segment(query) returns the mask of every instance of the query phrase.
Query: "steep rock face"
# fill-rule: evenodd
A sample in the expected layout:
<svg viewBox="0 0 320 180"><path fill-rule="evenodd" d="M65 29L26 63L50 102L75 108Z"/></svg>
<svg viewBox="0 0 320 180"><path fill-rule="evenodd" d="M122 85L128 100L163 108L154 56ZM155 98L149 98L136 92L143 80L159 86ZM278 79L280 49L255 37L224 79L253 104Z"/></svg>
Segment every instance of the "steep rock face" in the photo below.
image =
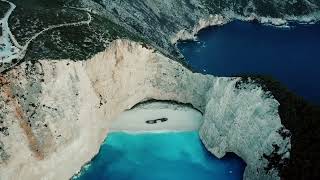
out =
<svg viewBox="0 0 320 180"><path fill-rule="evenodd" d="M283 129L278 112L279 103L271 96L267 93L263 91L261 87L250 83L241 85L241 87L235 88L239 82L239 78L215 78L212 86L206 95L206 107L204 117L204 122L200 130L200 136L207 149L215 155L221 158L228 152L233 152L240 156L248 164L244 175L244 179L279 179L277 169L267 169L269 162L264 156L272 154L275 151L280 154L279 165L287 161L290 155L288 151L291 147L289 138L283 138L280 134L281 131L289 132Z"/></svg>
<svg viewBox="0 0 320 180"><path fill-rule="evenodd" d="M287 20L303 21L304 22L316 21L320 19L319 0L274 0L270 1L262 0L168 0L89 0L56 0L49 2L42 0L12 0L16 7L8 19L9 27L19 43L22 47L36 34L47 28L51 29L42 33L29 44L25 57L20 61L34 61L40 59L61 59L84 60L91 58L97 53L103 51L114 39L125 38L135 41L143 42L152 46L163 54L174 60L181 60L182 56L174 44L177 40L194 38L194 35L202 28L212 25L220 25L235 19L246 20L256 20L263 23L271 23L279 25L285 24ZM0 7L4 13L9 3L0 2ZM66 26L66 24L81 22L88 20L90 16L90 23L82 23L75 25ZM0 71L10 68L11 64L3 66L0 63ZM64 25L58 28L49 28L57 25Z"/></svg>
<svg viewBox="0 0 320 180"><path fill-rule="evenodd" d="M34 65L26 64L22 64L5 75L1 75L1 104L2 126L7 128L7 135L1 134L0 137L2 154L0 160L0 175L1 179L39 179L43 178L54 179L66 179L79 169L79 165L83 164L91 158L97 152L101 142L99 136L105 136L105 128L107 125L98 108L99 102L98 97L90 86L90 81L81 63L69 63L65 61L58 62L54 61L42 61Z"/></svg>
<svg viewBox="0 0 320 180"><path fill-rule="evenodd" d="M183 103L189 103L204 113L205 121L201 128L201 137L205 145L214 155L221 157L227 152L235 152L246 161L245 179L278 179L277 171L272 169L267 173L265 169L269 163L263 156L273 154L275 147L279 147L277 152L281 159L287 158L290 145L289 138L283 138L277 133L282 127L277 111L278 102L255 85L246 85L236 88L236 84L239 79L231 78L220 78L193 73L178 63L167 58L154 50L126 40L117 40L111 44L109 48L85 62L74 62L66 60L42 60L34 64L24 63L9 72L1 77L1 114L6 115L1 118L8 131L0 135L1 154L0 177L4 179L65 179L69 178L97 153L100 145L104 139L112 121L116 115L142 101L150 99L165 100L171 100Z"/></svg>
<svg viewBox="0 0 320 180"><path fill-rule="evenodd" d="M320 19L320 3L316 0L274 0L270 1L260 0L180 0L138 0L134 1L128 0L90 0L81 0L77 1L69 1L67 4L91 9L100 16L108 18L127 29L133 33L141 36L154 47L170 57L177 58L179 53L172 43L176 42L177 36L183 39L190 38L190 34L194 34L202 28L211 25L219 25L235 19L248 20L256 19L262 23L284 24L287 20L306 21L316 21ZM219 21L212 21L212 16L220 16ZM181 31L185 31L186 37L181 36Z"/></svg>
<svg viewBox="0 0 320 180"><path fill-rule="evenodd" d="M218 157L229 151L235 152L248 162L245 178L276 178L276 170L271 168L268 158L275 155L282 157L276 163L283 163L288 155L286 151L291 147L288 138L280 139L276 132L288 134L276 129L280 127L277 109L278 103L256 86L235 88L240 79L219 78L194 74L156 52L143 48L137 44L126 41L120 41L110 44L114 39L123 38L145 42L172 59L178 59L179 53L173 43L180 39L191 39L202 28L211 25L218 25L226 23L233 19L251 20L256 19L261 22L283 24L287 20L310 21L319 20L319 0L286 0L282 1L248 0L237 1L229 0L183 0L179 1L143 0L132 1L128 0L59 0L55 1L35 0L13 0L17 7L9 19L9 26L19 43L24 43L41 30L53 25L84 21L89 17L93 19L89 24L56 28L42 34L31 42L25 57L22 61L28 61L1 76L0 117L0 177L6 179L37 179L41 178L56 179L67 179L95 154L106 134L109 123L115 115L141 101L149 99L172 100L191 104L205 113L206 122L201 131L201 136L206 147ZM258 146L251 147L253 142L265 138L269 140ZM1 1L0 6L4 15L8 4ZM85 60L93 56L88 62L76 62L59 59ZM271 128L269 135L267 131L261 127ZM42 60L37 63L37 59L58 59L56 60ZM108 47L107 51L94 55ZM240 131L249 133L239 135ZM268 176L263 174L269 170ZM258 104L250 103L257 100ZM254 128L254 132L247 131ZM84 8L78 9L72 6ZM241 121L243 126L238 125Z"/></svg>

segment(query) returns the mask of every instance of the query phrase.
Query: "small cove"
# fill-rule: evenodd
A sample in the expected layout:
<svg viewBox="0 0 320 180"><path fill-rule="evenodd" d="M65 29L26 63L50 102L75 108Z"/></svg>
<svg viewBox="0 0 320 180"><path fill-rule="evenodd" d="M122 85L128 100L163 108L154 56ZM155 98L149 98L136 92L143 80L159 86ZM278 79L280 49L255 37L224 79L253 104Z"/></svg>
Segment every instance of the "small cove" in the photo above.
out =
<svg viewBox="0 0 320 180"><path fill-rule="evenodd" d="M201 142L196 127L200 123L192 120L200 116L192 112L184 116L171 112L172 107L167 109L159 106L154 106L157 110L146 108L141 111L127 112L119 117L125 120L125 126L121 122L117 124L102 144L99 152L85 168L74 179L81 180L102 179L113 180L132 179L160 180L169 179L201 179L238 180L242 179L245 166L244 160L229 152L223 159L218 159L206 150ZM199 42L187 41L178 43L178 47L184 55L188 64L197 72L219 76L264 75L271 76L281 82L292 91L313 103L320 104L320 85L317 78L320 65L319 57L320 43L320 25L293 25L289 28L283 28L261 25L253 23L234 21L224 26L204 29L198 35ZM141 132L135 133L139 128ZM172 122L173 118L177 122Z"/></svg>
<svg viewBox="0 0 320 180"><path fill-rule="evenodd" d="M276 27L247 22L235 21L220 27L211 27L200 31L198 35L198 41L184 41L177 44L182 53L185 57L188 64L197 72L219 76L263 75L271 76L283 84L296 94L315 104L320 104L320 85L319 81L320 53L320 24L307 25L299 24L290 24L290 27Z"/></svg>
<svg viewBox="0 0 320 180"><path fill-rule="evenodd" d="M211 179L228 180L242 180L244 169L246 165L244 161L233 153L229 153L220 160L207 151L201 141L198 133L198 129L202 121L202 116L200 112L192 108L168 103L153 103L139 106L131 110L124 112L117 117L111 127L106 139L101 146L98 154L92 159L90 163L83 168L80 173L71 179L77 180L168 180L181 179L192 180L196 179L207 180ZM153 123L146 123L151 121Z"/></svg>
<svg viewBox="0 0 320 180"><path fill-rule="evenodd" d="M240 158L233 154L227 154L224 158L220 159L216 158L205 149L201 142L197 131L191 131L187 132L148 133L137 134L133 134L121 132L116 132L110 133L101 147L98 155L93 159L88 167L84 169L79 177L75 177L72 179L81 180L142 180L158 180L179 179L192 180L196 179L207 180L211 179L228 180L241 180L245 168L245 164Z"/></svg>

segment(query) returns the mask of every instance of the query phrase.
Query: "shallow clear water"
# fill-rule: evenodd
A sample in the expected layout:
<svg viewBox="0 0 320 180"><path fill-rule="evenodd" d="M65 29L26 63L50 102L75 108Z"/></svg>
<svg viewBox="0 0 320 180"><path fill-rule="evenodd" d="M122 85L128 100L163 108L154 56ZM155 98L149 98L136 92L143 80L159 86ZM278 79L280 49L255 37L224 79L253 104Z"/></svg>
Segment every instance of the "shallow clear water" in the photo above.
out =
<svg viewBox="0 0 320 180"><path fill-rule="evenodd" d="M310 25L294 25L290 28L280 28L252 23L246 22L235 21L221 27L215 27L206 29L201 31L198 36L199 42L182 42L178 44L178 48L182 51L188 63L196 71L221 76L232 76L258 74L261 75L270 75L284 84L292 91L313 103L320 104L320 82L319 78L320 72L320 24Z"/></svg>
<svg viewBox="0 0 320 180"><path fill-rule="evenodd" d="M176 180L180 179L187 180L193 180L197 179L202 180L216 179L221 180L237 180L242 179L243 172L245 167L245 163L240 158L233 154L229 154L220 160L211 155L202 145L197 132L192 132L151 133L145 134L129 134L120 132L110 133L102 146L98 155L92 160L91 165L86 168L79 177L73 179L82 180L145 180Z"/></svg>

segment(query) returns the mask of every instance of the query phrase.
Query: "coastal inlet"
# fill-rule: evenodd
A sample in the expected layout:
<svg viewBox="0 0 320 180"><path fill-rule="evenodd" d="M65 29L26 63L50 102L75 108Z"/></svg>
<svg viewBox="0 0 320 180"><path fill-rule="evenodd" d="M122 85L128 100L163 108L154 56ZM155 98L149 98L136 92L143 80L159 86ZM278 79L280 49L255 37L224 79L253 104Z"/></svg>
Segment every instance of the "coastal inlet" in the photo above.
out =
<svg viewBox="0 0 320 180"><path fill-rule="evenodd" d="M87 165L82 170L79 174L73 177L74 180L104 179L113 180L139 180L143 179L150 180L178 179L182 178L187 180L200 179L242 180L245 165L244 161L234 154L230 153L221 159L217 158L207 151L202 144L198 134L198 129L202 122L202 116L200 112L190 107L174 104L157 102L153 103L142 104L119 115L112 125L111 130L101 147L98 155Z"/></svg>

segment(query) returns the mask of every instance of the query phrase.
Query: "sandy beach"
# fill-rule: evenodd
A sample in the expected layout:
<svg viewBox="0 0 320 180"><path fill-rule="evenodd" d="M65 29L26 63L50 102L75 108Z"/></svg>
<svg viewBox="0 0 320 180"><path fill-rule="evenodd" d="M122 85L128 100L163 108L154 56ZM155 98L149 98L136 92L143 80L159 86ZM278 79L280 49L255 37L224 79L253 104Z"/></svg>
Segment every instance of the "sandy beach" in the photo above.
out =
<svg viewBox="0 0 320 180"><path fill-rule="evenodd" d="M115 132L120 131L136 133L143 132L153 132L153 133L169 131L189 131L198 130L203 120L202 114L198 111L190 107L181 105L168 103L164 102L153 102L139 105L130 110L125 111L118 116L113 122L110 129L111 132Z"/></svg>

